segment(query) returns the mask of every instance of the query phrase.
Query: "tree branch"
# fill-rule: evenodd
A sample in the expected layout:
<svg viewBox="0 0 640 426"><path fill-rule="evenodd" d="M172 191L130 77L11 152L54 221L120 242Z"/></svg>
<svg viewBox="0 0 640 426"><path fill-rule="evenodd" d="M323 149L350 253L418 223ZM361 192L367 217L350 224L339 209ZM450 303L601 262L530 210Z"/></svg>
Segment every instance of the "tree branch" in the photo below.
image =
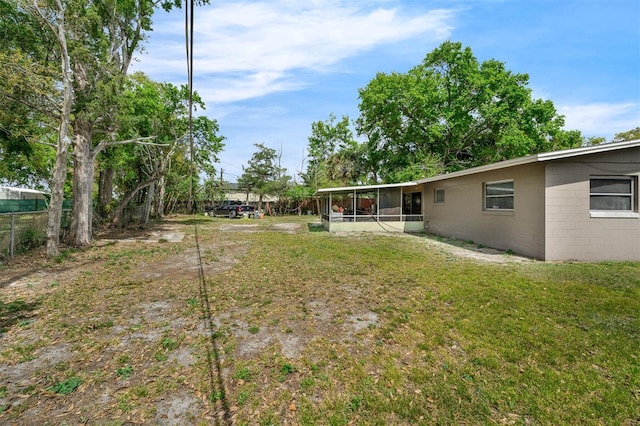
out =
<svg viewBox="0 0 640 426"><path fill-rule="evenodd" d="M100 142L93 150L92 156L94 160L101 151L108 147L127 144L134 143L142 145L163 146L169 146L169 144L165 144L142 142L144 141L154 139L157 137L155 136L151 136L147 137L135 138L126 140L118 141L108 141L105 139Z"/></svg>

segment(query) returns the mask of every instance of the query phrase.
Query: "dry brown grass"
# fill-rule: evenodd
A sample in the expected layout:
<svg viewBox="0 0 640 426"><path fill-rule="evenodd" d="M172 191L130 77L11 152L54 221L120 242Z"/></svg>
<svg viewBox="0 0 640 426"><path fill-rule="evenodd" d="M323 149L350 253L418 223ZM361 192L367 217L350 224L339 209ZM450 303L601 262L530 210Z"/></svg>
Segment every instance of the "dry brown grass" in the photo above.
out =
<svg viewBox="0 0 640 426"><path fill-rule="evenodd" d="M0 422L14 424L334 424L619 423L639 421L638 347L640 273L638 264L547 265L488 254L488 259L460 257L459 249L425 237L309 232L307 217L260 220L196 219L205 286L201 285L193 219L177 217L155 230L125 236L127 241L101 240L89 250L72 252L60 264L33 257L0 270L2 349L0 353ZM55 392L56 385L69 383L80 378L80 384L66 395ZM180 243L163 237L183 233Z"/></svg>

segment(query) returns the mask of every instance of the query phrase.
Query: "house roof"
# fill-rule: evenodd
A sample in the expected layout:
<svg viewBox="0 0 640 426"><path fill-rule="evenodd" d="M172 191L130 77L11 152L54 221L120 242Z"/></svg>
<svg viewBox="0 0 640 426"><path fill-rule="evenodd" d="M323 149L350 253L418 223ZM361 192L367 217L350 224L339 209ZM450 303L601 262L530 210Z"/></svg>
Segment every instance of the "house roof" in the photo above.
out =
<svg viewBox="0 0 640 426"><path fill-rule="evenodd" d="M640 147L640 139L628 141L607 143L596 145L542 153L512 159L471 168L455 172L443 174L410 182L374 185L326 188L318 189L316 194L322 193L346 191L375 189L393 187L403 187L449 179L473 174L501 169L526 164L556 160L586 155L637 147Z"/></svg>
<svg viewBox="0 0 640 426"><path fill-rule="evenodd" d="M459 171L422 179L418 180L417 183L426 183L490 171L526 164L556 160L601 153L629 148L640 147L640 139L636 140L608 143L590 146L536 154L512 159L471 168Z"/></svg>
<svg viewBox="0 0 640 426"><path fill-rule="evenodd" d="M42 194L46 195L50 193L33 189L14 187L10 187L0 186L0 190L6 190L24 193L29 193Z"/></svg>

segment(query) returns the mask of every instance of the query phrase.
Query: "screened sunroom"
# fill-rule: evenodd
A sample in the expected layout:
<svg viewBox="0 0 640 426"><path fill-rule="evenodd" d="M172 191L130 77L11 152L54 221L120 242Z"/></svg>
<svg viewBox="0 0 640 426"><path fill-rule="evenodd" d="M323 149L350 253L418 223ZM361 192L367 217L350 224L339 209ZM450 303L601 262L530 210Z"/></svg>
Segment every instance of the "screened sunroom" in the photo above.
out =
<svg viewBox="0 0 640 426"><path fill-rule="evenodd" d="M425 229L424 218L422 210L422 187L413 181L407 183L319 189L316 194L320 199L320 209L323 226L329 231L377 231L400 232L417 232Z"/></svg>

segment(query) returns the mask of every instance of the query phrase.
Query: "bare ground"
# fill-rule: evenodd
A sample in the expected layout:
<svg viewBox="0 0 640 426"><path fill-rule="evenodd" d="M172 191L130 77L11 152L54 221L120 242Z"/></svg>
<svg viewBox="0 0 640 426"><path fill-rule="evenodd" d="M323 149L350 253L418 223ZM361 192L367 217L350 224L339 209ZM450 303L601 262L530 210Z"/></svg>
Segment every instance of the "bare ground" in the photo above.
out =
<svg viewBox="0 0 640 426"><path fill-rule="evenodd" d="M358 310L355 301L348 314L338 319L332 305L333 295L318 291L299 301L310 319L287 318L285 322L253 329L250 312L256 306L216 306L215 300L202 312L198 307L207 296L199 286L200 268L194 236L183 224L169 220L149 230L132 230L100 235L92 248L74 253L73 260L56 263L46 259L42 252L16 258L0 270L0 423L21 425L42 424L150 424L175 425L232 423L239 407L226 405L223 396L228 387L243 386L243 378L233 377L224 360L231 356L239 360L257 356L272 347L279 348L285 359L297 359L308 345L317 344L317 335L329 336L328 341L342 341L361 336L360 350L367 350L366 330L378 322L375 312ZM204 276L223 273L235 265L247 252L247 245L238 232L264 232L253 221L225 221L217 225L220 238L199 246ZM528 260L487 249L452 245L429 238L404 236L435 247L453 256L465 256L481 261L505 263ZM269 231L290 233L307 232L300 223L280 223L272 226ZM67 395L56 390L55 385L78 377L82 383ZM344 301L355 300L359 292L357 285L340 289ZM295 402L281 416L284 424L294 424ZM217 330L221 330L234 343L223 350ZM210 375L207 390L200 385L206 375ZM147 260L142 263L135 259L143 252ZM87 290L87 283L94 279L96 284ZM257 414L263 407L253 408Z"/></svg>

